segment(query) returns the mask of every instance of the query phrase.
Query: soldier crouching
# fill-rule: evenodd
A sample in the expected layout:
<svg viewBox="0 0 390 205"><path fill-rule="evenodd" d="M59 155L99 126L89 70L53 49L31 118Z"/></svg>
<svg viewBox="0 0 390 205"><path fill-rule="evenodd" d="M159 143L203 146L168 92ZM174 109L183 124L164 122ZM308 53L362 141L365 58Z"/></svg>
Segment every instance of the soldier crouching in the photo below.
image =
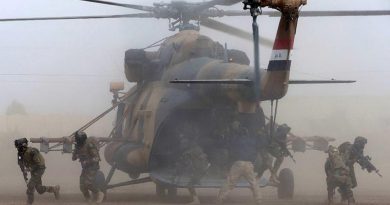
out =
<svg viewBox="0 0 390 205"><path fill-rule="evenodd" d="M337 148L329 145L328 154L329 156L325 164L325 170L327 178L326 179L327 183L328 199L328 205L332 205L335 192L335 190L338 186L342 199L348 200L348 205L356 203L353 196L352 187L352 182L349 168L345 164Z"/></svg>
<svg viewBox="0 0 390 205"><path fill-rule="evenodd" d="M72 158L73 161L79 159L82 167L82 172L80 178L80 189L84 197L87 202L91 202L92 201L90 193L91 190L93 196L93 200L98 203L102 202L104 198L104 193L102 193L94 182L95 182L96 175L100 168L99 165L100 158L98 149L96 145L93 140L87 137L86 133L81 131L77 131L75 135L75 139L76 143Z"/></svg>
<svg viewBox="0 0 390 205"><path fill-rule="evenodd" d="M42 177L46 169L45 165L45 161L43 157L36 148L28 147L28 142L26 138L22 138L15 141L15 146L18 151L18 163L24 176L24 178L27 184L27 192L26 190L27 198L27 204L32 204L34 201L34 195L35 189L40 195L46 192L50 193L54 193L55 198L58 200L59 198L59 194L60 186L42 186ZM27 177L27 172L30 172L31 176L30 181Z"/></svg>

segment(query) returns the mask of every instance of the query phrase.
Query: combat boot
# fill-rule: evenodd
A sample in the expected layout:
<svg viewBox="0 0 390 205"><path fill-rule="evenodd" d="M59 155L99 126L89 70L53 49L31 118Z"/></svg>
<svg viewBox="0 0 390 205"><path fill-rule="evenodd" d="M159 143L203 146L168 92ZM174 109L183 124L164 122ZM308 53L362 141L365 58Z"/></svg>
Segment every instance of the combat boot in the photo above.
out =
<svg viewBox="0 0 390 205"><path fill-rule="evenodd" d="M280 183L281 182L277 179L276 174L271 174L270 179L269 177L269 182L267 182L271 185L276 185Z"/></svg>
<svg viewBox="0 0 390 205"><path fill-rule="evenodd" d="M340 195L341 195L341 199L340 202L342 203L346 202L348 197L347 196L345 192L343 192L339 187L337 190Z"/></svg>
<svg viewBox="0 0 390 205"><path fill-rule="evenodd" d="M334 201L334 191L332 189L328 189L328 205L333 205Z"/></svg>
<svg viewBox="0 0 390 205"><path fill-rule="evenodd" d="M334 204L333 195L332 197L328 197L328 205L333 205Z"/></svg>
<svg viewBox="0 0 390 205"><path fill-rule="evenodd" d="M103 202L104 198L104 193L100 191L99 190L96 194L95 199L96 199L96 203L99 204Z"/></svg>
<svg viewBox="0 0 390 205"><path fill-rule="evenodd" d="M350 197L349 199L348 197L348 205L355 205L355 201L354 197Z"/></svg>
<svg viewBox="0 0 390 205"><path fill-rule="evenodd" d="M53 187L53 192L56 200L59 200L60 198L60 186L59 185L55 185L57 186Z"/></svg>
<svg viewBox="0 0 390 205"><path fill-rule="evenodd" d="M215 202L215 204L220 205L224 204L222 199L218 197L217 198Z"/></svg>
<svg viewBox="0 0 390 205"><path fill-rule="evenodd" d="M199 205L200 203L200 201L198 197L193 197L192 202L188 203L194 205Z"/></svg>

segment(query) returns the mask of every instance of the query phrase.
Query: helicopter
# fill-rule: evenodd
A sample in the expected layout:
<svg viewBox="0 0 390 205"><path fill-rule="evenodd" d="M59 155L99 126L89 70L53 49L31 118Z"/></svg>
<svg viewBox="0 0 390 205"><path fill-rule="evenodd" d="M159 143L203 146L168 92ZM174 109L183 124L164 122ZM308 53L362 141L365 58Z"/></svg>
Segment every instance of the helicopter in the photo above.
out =
<svg viewBox="0 0 390 205"><path fill-rule="evenodd" d="M218 151L215 146L214 131L221 127L228 127L231 119L239 120L253 129L264 120L259 111L259 101L277 101L286 95L289 84L328 83L348 83L353 81L297 81L289 79L291 63L290 54L293 47L295 34L299 16L334 15L389 15L386 11L361 12L357 11L348 13L326 12L320 13L299 11L306 1L300 0L260 1L259 7L270 7L278 12L263 12L261 15L280 16L280 22L273 46L273 51L267 69L253 69L249 64L249 58L244 52L228 48L206 36L202 35L198 32L201 25L230 33L238 37L252 40L251 34L211 19L212 17L233 16L250 16L248 11L225 11L213 8L218 5L226 6L241 2L216 0L199 3L191 3L180 1L174 1L170 3L157 3L152 6L146 6L94 0L83 0L89 2L129 8L144 11L145 13L123 15L97 16L55 17L12 19L1 19L0 21L82 19L97 18L161 18L174 19L169 24L169 30L180 30L177 34L164 39L157 51L147 51L143 49L129 49L125 55L125 73L127 80L138 84L123 94L123 84L111 83L110 89L114 96L112 107L79 130L84 130L110 111L117 109L116 125L108 138L95 138L102 144L106 145L104 155L106 160L112 167L106 178L99 178L105 189L154 181L156 185L156 194L161 195L176 195L176 189L188 186L189 176L181 176L179 180L171 180L174 173L174 163L180 154L178 149L179 135L186 135L197 139L210 156ZM31 142L41 143L41 150L47 152L62 144L64 152L71 152L73 142L72 135L62 138L48 138L30 139ZM203 178L197 187L219 187L223 180L223 175L210 171L210 175ZM317 138L306 139L298 138L301 146L291 144L303 150L309 140L315 144L311 148L319 150L323 149L331 139ZM110 185L109 183L116 169L129 174L131 181ZM290 179L278 186L281 198L292 198L291 182L293 178L289 175ZM139 178L141 173L149 173L148 177ZM256 9L252 11L258 16L261 12ZM264 42L272 42L263 38L259 39ZM60 143L53 146L49 143ZM253 35L255 40L259 35ZM210 164L217 164L214 160ZM246 186L243 182L240 186Z"/></svg>

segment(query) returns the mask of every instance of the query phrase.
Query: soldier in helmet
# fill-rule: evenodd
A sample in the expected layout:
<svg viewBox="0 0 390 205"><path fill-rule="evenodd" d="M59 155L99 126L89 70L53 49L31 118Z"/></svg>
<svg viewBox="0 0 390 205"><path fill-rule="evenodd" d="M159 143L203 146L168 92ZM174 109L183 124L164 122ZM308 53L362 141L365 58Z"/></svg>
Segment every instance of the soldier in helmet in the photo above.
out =
<svg viewBox="0 0 390 205"><path fill-rule="evenodd" d="M76 140L75 148L72 155L72 160L74 161L78 159L81 164L82 172L80 178L80 189L84 197L87 202L91 202L92 200L90 193L91 191L94 199L97 203L101 203L103 201L104 195L94 183L97 173L100 169L99 164L100 159L98 147L97 146L93 139L87 137L86 133L81 131L77 131L75 135L75 142Z"/></svg>
<svg viewBox="0 0 390 205"><path fill-rule="evenodd" d="M338 187L341 195L343 199L348 200L348 204L354 204L355 202L353 195L352 188L352 183L350 175L350 169L346 165L343 160L341 155L336 147L329 146L328 153L329 156L325 164L326 180L327 184L328 198L328 204L331 205L333 204L333 201L335 190Z"/></svg>
<svg viewBox="0 0 390 205"><path fill-rule="evenodd" d="M43 157L36 148L28 147L28 142L26 138L23 138L15 140L15 146L18 151L18 163L23 173L25 180L27 184L27 204L32 204L34 201L34 195L35 189L40 195L46 192L50 193L54 193L55 198L58 200L59 198L59 194L60 186L42 186L42 177L46 169L45 165L45 161ZM27 177L27 172L30 172L31 177L29 181Z"/></svg>
<svg viewBox="0 0 390 205"><path fill-rule="evenodd" d="M217 204L222 204L227 195L228 195L229 191L233 189L241 177L245 178L248 182L255 198L256 204L261 204L262 198L260 192L259 187L254 169L254 165L257 155L258 137L250 135L247 128L241 125L239 121L234 121L231 126L228 149L229 149L229 157L232 165L228 174L226 182L221 188L217 197Z"/></svg>
<svg viewBox="0 0 390 205"><path fill-rule="evenodd" d="M176 164L176 170L175 179L184 173L189 173L190 177L190 180L188 184L188 189L192 199L192 204L200 204L200 201L195 190L194 185L199 184L202 177L206 174L208 169L210 165L207 155L205 154L203 150L197 142L197 136L179 134L180 143L179 147L181 154Z"/></svg>
<svg viewBox="0 0 390 205"><path fill-rule="evenodd" d="M277 178L277 174L280 167L284 160L284 158L290 156L290 154L287 148L287 136L291 129L288 125L284 124L283 124L279 126L278 126L274 134L270 137L269 142L268 151L275 159L272 167L272 165L271 164L270 170L271 174L269 182L273 183L279 183L278 179Z"/></svg>
<svg viewBox="0 0 390 205"><path fill-rule="evenodd" d="M353 144L349 142L345 142L341 144L338 148L340 153L341 154L346 165L349 167L352 181L352 188L354 188L357 186L357 182L354 169L354 165L356 162L361 163L360 159L364 158L364 154L363 154L365 146L367 143L367 139L363 137L359 136L357 137L356 137Z"/></svg>

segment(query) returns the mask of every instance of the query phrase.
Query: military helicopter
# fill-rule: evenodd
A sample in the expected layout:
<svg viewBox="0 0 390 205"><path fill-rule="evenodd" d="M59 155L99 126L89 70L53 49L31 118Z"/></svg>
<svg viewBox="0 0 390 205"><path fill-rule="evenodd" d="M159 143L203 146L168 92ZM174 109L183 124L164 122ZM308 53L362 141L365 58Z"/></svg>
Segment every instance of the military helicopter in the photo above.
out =
<svg viewBox="0 0 390 205"><path fill-rule="evenodd" d="M289 84L328 83L348 83L353 81L295 81L289 79L291 62L290 56L293 46L299 16L366 15L389 15L390 11L316 12L299 11L301 7L306 4L306 0L274 0L244 1L245 5L250 11L225 11L214 7L220 5L226 6L241 2L236 0L215 0L198 3L192 3L181 1L174 1L170 3L156 3L152 6L137 5L95 0L81 0L89 2L129 8L144 11L144 13L123 15L54 17L11 19L0 19L0 21L53 20L104 18L162 18L170 20L169 29L173 31L180 30L176 34L150 46L160 46L157 51L147 51L143 49L129 49L125 55L125 74L128 81L138 83L128 91L123 93L123 84L112 83L110 88L114 95L113 106L78 130L84 130L112 110L117 109L116 124L109 137L96 139L101 145L105 145L104 157L112 167L106 178L101 174L96 181L106 190L111 188L148 182L152 181L156 183L156 193L160 196L175 196L177 188L187 188L190 176L185 173L175 180L175 163L181 154L179 144L183 136L194 140L203 148L210 159L211 166L210 170L195 187L218 187L222 185L225 162L219 156L225 149L217 143L221 135L220 130L229 126L234 119L239 121L253 131L266 121L258 104L262 101L277 101L285 95ZM274 41L272 54L267 69L259 69L258 55L255 51L255 70L249 64L249 58L244 52L228 48L198 32L201 25L225 32L238 37L255 41L254 45L258 47L255 16L260 15L280 16L279 27ZM305 151L306 147L317 150L324 150L331 139L320 137L303 138L299 137L291 137L291 149L298 151ZM29 141L41 144L41 151L46 152L52 151L63 144L62 152L68 153L72 151L73 135L61 138L45 138L33 139ZM236 28L211 19L212 17L233 16L249 16L253 16L254 35ZM293 195L293 176L290 169L281 170L280 178L285 178L278 186L278 197L290 199ZM116 170L127 172L132 180L116 184L109 184ZM270 7L277 12L260 12L262 7ZM267 46L273 42L260 38ZM150 173L147 177L139 178L141 173ZM268 121L275 124L273 114ZM266 186L268 182L262 181L260 186ZM237 186L246 187L246 183L241 183Z"/></svg>

